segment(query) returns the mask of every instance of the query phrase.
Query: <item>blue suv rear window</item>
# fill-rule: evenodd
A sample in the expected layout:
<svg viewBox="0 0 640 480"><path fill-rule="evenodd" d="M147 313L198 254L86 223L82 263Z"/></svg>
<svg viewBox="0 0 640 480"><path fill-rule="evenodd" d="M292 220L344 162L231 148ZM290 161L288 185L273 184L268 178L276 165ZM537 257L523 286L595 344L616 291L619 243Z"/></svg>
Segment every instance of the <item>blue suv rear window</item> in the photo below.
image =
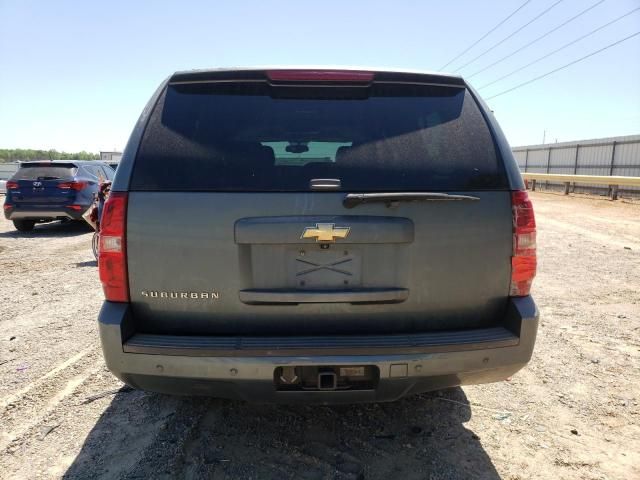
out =
<svg viewBox="0 0 640 480"><path fill-rule="evenodd" d="M250 83L169 85L154 108L139 148L130 185L131 190L215 191L309 191L312 179L340 179L341 191L415 191L504 189L507 184L489 129L475 101L466 89L458 87L377 83L367 87L280 87L261 82Z"/></svg>
<svg viewBox="0 0 640 480"><path fill-rule="evenodd" d="M64 166L50 165L43 166L41 165L34 164L32 165L22 165L13 177L12 180L48 180L67 179L74 176L77 170L76 166L70 165L62 165Z"/></svg>

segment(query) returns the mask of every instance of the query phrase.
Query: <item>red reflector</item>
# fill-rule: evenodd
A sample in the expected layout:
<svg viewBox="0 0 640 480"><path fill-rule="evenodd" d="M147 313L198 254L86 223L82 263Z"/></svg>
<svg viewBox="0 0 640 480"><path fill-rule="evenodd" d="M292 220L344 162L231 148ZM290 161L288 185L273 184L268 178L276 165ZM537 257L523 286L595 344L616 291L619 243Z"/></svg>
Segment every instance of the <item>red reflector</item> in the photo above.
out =
<svg viewBox="0 0 640 480"><path fill-rule="evenodd" d="M83 207L79 205L70 205L66 207L75 211L79 211L82 210Z"/></svg>
<svg viewBox="0 0 640 480"><path fill-rule="evenodd" d="M8 204L5 203L3 207L5 211L6 210L9 210L14 207L12 206L14 205Z"/></svg>
<svg viewBox="0 0 640 480"><path fill-rule="evenodd" d="M305 82L310 81L345 82L354 82L367 83L372 81L374 77L373 72L363 71L335 70L269 70L265 72L269 80L274 81L301 81Z"/></svg>
<svg viewBox="0 0 640 480"><path fill-rule="evenodd" d="M519 282L528 280L532 280L536 272L537 260L535 256L516 256L512 258L512 280Z"/></svg>
<svg viewBox="0 0 640 480"><path fill-rule="evenodd" d="M99 259L98 263L100 279L102 283L106 300L117 302L129 302L128 277L126 259L126 225L127 193L121 192L112 192L105 204L101 220L99 254Z"/></svg>
<svg viewBox="0 0 640 480"><path fill-rule="evenodd" d="M536 253L536 226L534 213L532 204L526 191L516 191L511 194L513 222L513 248L511 282L510 291L510 296L524 296L529 295L531 286L536 273L537 260Z"/></svg>
<svg viewBox="0 0 640 480"><path fill-rule="evenodd" d="M63 182L58 184L58 188L63 189L71 189L77 191L79 191L85 188L88 184L87 182L79 182L74 181L70 182Z"/></svg>
<svg viewBox="0 0 640 480"><path fill-rule="evenodd" d="M14 181L7 181L6 184L6 189L18 189L19 187L18 183Z"/></svg>
<svg viewBox="0 0 640 480"><path fill-rule="evenodd" d="M535 256L523 257L512 257L512 274L510 290L510 296L524 296L529 295L533 280L535 276L537 260Z"/></svg>

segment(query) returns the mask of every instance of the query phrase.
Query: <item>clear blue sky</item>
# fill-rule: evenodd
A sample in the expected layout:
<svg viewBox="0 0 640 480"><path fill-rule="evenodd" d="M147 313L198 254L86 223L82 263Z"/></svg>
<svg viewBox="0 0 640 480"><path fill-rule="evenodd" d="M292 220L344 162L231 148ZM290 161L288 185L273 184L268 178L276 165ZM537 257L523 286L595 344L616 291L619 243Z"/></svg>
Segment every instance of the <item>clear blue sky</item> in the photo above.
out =
<svg viewBox="0 0 640 480"><path fill-rule="evenodd" d="M158 84L175 70L209 67L278 64L364 65L437 70L522 4L524 0L479 1L475 0L444 1L248 1L226 2L200 1L54 1L0 0L0 148L48 148L95 151L123 148L140 111ZM640 35L622 44L535 83L489 101L513 146L541 142L545 128L548 142L640 133ZM606 0L582 17L504 62L470 79L478 87L639 6L640 0ZM485 98L546 72L640 30L640 11L516 75L480 91ZM497 60L593 4L599 0L564 0L546 15L460 72L466 76ZM518 28L558 0L532 0L506 23L447 69L452 71Z"/></svg>

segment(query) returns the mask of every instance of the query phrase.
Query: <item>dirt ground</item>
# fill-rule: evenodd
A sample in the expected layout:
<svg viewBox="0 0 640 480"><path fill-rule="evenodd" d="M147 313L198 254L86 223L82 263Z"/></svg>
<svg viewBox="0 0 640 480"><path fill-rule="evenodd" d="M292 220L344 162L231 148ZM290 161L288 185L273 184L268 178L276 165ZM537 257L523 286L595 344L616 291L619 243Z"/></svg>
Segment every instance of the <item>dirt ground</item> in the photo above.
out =
<svg viewBox="0 0 640 480"><path fill-rule="evenodd" d="M507 382L460 388L408 398L394 403L332 407L255 405L212 399L171 397L129 390L107 372L101 356L95 320L103 297L90 247L91 231L82 225L56 223L38 226L33 233L21 234L6 220L0 220L0 479L49 478L380 479L532 479L640 479L640 205L591 197L533 193L539 232L539 271L533 291L542 315L539 337L531 364Z"/></svg>

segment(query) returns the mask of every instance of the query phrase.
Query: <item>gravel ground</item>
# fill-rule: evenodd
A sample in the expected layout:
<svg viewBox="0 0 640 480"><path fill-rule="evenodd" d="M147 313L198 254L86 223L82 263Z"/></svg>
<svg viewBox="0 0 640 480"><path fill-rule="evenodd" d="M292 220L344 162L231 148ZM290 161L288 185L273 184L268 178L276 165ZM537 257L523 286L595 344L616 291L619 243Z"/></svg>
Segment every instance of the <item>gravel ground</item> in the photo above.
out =
<svg viewBox="0 0 640 480"><path fill-rule="evenodd" d="M102 296L90 247L91 231L80 223L39 225L33 233L19 234L5 219L0 220L0 479L44 478L391 479L507 478L598 479L640 479L640 205L597 198L534 193L539 235L539 272L534 289L542 321L532 363L508 382L454 389L412 397L395 403L332 407L264 406L212 399L171 397L128 390L105 369L99 348L96 319Z"/></svg>

